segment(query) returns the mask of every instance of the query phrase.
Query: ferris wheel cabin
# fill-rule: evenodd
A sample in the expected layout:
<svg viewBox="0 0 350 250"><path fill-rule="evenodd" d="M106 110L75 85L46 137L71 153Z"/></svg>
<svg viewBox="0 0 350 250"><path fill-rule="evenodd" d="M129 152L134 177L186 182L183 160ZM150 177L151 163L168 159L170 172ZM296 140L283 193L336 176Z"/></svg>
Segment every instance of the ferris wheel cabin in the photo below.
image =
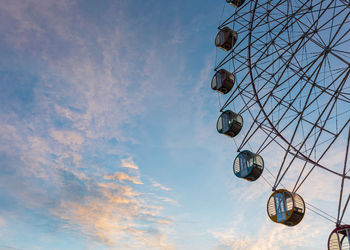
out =
<svg viewBox="0 0 350 250"><path fill-rule="evenodd" d="M232 49L236 42L238 38L238 36L237 32L234 31L228 27L225 27L221 29L220 30L217 34L215 40L215 46L224 50L224 51L228 51Z"/></svg>
<svg viewBox="0 0 350 250"><path fill-rule="evenodd" d="M245 1L246 0L226 0L226 2L232 5L237 8L241 6Z"/></svg>
<svg viewBox="0 0 350 250"><path fill-rule="evenodd" d="M235 113L230 110L225 110L219 117L217 121L217 131L222 134L224 134L230 137L234 137L234 136L238 135L242 128L243 124L243 119L241 115Z"/></svg>
<svg viewBox="0 0 350 250"><path fill-rule="evenodd" d="M264 163L263 158L259 155L247 150L243 150L245 151L240 152L235 159L233 165L233 171L236 176L240 178L243 178L249 181L254 181L258 179L262 173L264 168Z"/></svg>
<svg viewBox="0 0 350 250"><path fill-rule="evenodd" d="M294 226L298 224L303 219L305 212L305 205L304 201L301 196L295 193L294 194L284 189L279 189L274 192L270 197L267 204L267 211L268 215L273 222L280 223L289 226Z"/></svg>
<svg viewBox="0 0 350 250"><path fill-rule="evenodd" d="M235 76L230 72L224 69L221 69L217 71L213 77L211 82L211 86L213 90L217 91L222 94L227 94L232 88L234 84L235 80Z"/></svg>
<svg viewBox="0 0 350 250"><path fill-rule="evenodd" d="M350 225L343 225L334 229L330 235L328 241L328 250L341 250L350 249Z"/></svg>

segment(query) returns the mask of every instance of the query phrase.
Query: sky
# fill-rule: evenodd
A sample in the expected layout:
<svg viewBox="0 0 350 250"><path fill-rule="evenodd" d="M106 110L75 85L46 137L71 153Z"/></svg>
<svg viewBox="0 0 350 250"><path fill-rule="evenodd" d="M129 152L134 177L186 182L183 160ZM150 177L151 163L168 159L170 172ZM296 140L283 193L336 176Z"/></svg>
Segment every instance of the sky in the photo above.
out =
<svg viewBox="0 0 350 250"><path fill-rule="evenodd" d="M266 203L272 189L261 178L253 183L235 178L232 171L232 162L236 154L233 141L216 133L216 122L219 112L217 95L210 88L216 53L214 41L223 8L233 8L222 1L159 1L121 0L115 1L69 0L0 0L0 249L290 249L326 249L328 236L334 227L333 223L308 210L303 221L296 227L290 228L271 222L266 213ZM336 217L340 183L339 178L317 169L299 192L306 201ZM265 163L276 173L280 159L279 148L273 148L264 155ZM342 168L344 154L337 147L327 161L331 165ZM346 213L343 221L350 221L350 214ZM266 179L272 178L264 173Z"/></svg>

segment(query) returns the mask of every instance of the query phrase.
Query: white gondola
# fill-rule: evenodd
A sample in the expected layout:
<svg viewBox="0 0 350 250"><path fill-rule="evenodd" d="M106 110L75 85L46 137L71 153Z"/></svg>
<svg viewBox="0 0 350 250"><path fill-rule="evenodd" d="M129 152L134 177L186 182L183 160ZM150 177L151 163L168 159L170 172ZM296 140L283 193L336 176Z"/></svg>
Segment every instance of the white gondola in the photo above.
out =
<svg viewBox="0 0 350 250"><path fill-rule="evenodd" d="M334 229L330 235L328 241L328 250L341 250L350 249L350 225L341 225Z"/></svg>

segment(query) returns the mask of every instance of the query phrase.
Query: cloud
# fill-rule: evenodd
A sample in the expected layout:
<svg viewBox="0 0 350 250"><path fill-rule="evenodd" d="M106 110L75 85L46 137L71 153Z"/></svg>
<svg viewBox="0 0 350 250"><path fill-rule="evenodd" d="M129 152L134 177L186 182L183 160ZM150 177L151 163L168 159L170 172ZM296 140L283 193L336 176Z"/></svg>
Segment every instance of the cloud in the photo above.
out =
<svg viewBox="0 0 350 250"><path fill-rule="evenodd" d="M112 175L106 175L103 177L107 180L118 180L120 181L127 180L135 184L144 184L141 181L133 177L132 177L125 173L117 172L119 173L116 173Z"/></svg>
<svg viewBox="0 0 350 250"><path fill-rule="evenodd" d="M173 189L166 187L163 185L153 180L151 180L152 184L152 186L160 189L164 191L169 191Z"/></svg>
<svg viewBox="0 0 350 250"><path fill-rule="evenodd" d="M161 249L162 247L171 248L170 244L166 242L166 236L162 231L164 226L171 225L171 221L162 217L161 212L162 208L146 202L144 195L137 192L130 186L123 184L117 184L109 182L102 182L88 188L97 188L97 195L88 194L82 201L62 201L59 208L54 209L54 213L62 219L68 222L69 228L73 229L76 225L83 231L98 239L99 241L112 246L123 246L127 248L132 248L139 245L150 246Z"/></svg>
<svg viewBox="0 0 350 250"><path fill-rule="evenodd" d="M324 236L324 232L327 232L329 228L326 223L314 219L305 221L295 227L289 227L282 225L268 222L263 227L259 228L257 232L253 231L252 233L248 234L242 232L238 224L224 231L214 232L211 233L214 238L218 241L217 249L252 250L267 250L274 249L278 250L283 249L317 249L319 242L315 242L312 240ZM326 244L326 239L324 243Z"/></svg>
<svg viewBox="0 0 350 250"><path fill-rule="evenodd" d="M164 207L172 203L167 201L168 197L159 197L152 194L148 195L134 188L129 184L143 184L140 180L140 173L138 169L132 167L134 176L121 171L129 168L123 168L111 175L106 174L107 168L90 166L88 172L73 165L67 164L67 157L76 151L79 156L85 158L83 151L87 145L91 145L90 139L83 138L81 134L66 130L48 130L50 137L33 136L20 126L20 124L13 123L17 126L4 125L0 126L1 130L7 132L1 136L3 141L7 140L8 144L3 146L4 152L16 152L17 158L21 160L20 164L10 166L16 171L12 177L2 176L7 178L6 182L2 181L2 189L11 190L9 194L21 201L22 209L29 211L46 211L40 214L42 220L47 218L49 225L51 219L58 218L64 222L62 228L108 245L112 248L116 247L120 248L136 249L148 247L156 249L169 249L173 248L167 237L169 233L168 228L172 226L172 220L163 215ZM129 156L127 163L134 163L133 159ZM125 164L125 159L121 159L121 165ZM45 191L49 187L50 195ZM13 189L11 185L21 188ZM22 182L20 186L17 182ZM0 224L4 221L0 219Z"/></svg>
<svg viewBox="0 0 350 250"><path fill-rule="evenodd" d="M26 76L34 73L34 80L28 83L33 89L32 106L23 119L12 109L0 109L0 151L6 155L0 159L2 164L6 163L6 167L0 167L1 186L11 198L12 209L24 220L30 213L44 221L53 228L69 229L80 237L94 239L112 247L144 249L146 247L165 249L172 249L168 236L172 220L165 216L165 209L173 200L168 197L159 198L152 194L146 194L144 190L153 186L143 184L138 166L131 157L122 158L126 155L136 154L128 143L139 143L134 131L145 110L152 105L155 96L162 96L163 91L171 90L176 96L175 84L169 84L169 89L159 88L168 76L164 77L162 61L168 58L156 46L150 49L144 43L138 44L140 33L121 11L117 17L111 15L112 23L96 23L79 10L76 1L46 1L26 0L0 4L0 30L3 35L2 45L7 45L2 50L11 51L15 67L11 69L16 76L20 70ZM109 163L121 158L121 169L116 170ZM26 108L28 103L16 103L20 110ZM8 203L1 195L1 202ZM21 81L14 77L13 81ZM25 65L23 71L20 65Z"/></svg>
<svg viewBox="0 0 350 250"><path fill-rule="evenodd" d="M179 201L177 200L166 197L160 197L162 196L158 197L158 198L167 203L169 203L175 205L179 205Z"/></svg>
<svg viewBox="0 0 350 250"><path fill-rule="evenodd" d="M66 146L69 146L71 149L76 151L77 150L80 148L84 141L84 139L81 134L77 133L73 131L66 131L50 130L50 135L58 142Z"/></svg>
<svg viewBox="0 0 350 250"><path fill-rule="evenodd" d="M125 159L122 159L122 164L121 166L125 168L138 169L138 167L134 162L131 157L129 157Z"/></svg>
<svg viewBox="0 0 350 250"><path fill-rule="evenodd" d="M0 249L5 250L21 250L18 248L16 248L4 245L0 245Z"/></svg>
<svg viewBox="0 0 350 250"><path fill-rule="evenodd" d="M2 227L2 228L6 225L6 221L5 218L4 218L0 216L0 227Z"/></svg>
<svg viewBox="0 0 350 250"><path fill-rule="evenodd" d="M157 220L156 222L160 224L168 224L169 225L173 223L169 220Z"/></svg>

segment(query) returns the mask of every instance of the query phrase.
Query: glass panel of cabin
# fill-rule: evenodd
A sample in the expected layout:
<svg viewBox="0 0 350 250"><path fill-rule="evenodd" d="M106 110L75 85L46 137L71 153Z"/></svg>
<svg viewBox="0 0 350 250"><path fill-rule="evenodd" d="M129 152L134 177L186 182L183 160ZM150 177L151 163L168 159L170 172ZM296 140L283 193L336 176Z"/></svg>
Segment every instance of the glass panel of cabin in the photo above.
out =
<svg viewBox="0 0 350 250"><path fill-rule="evenodd" d="M234 121L234 113L232 112L228 112L228 123L230 128L232 128L232 125Z"/></svg>
<svg viewBox="0 0 350 250"><path fill-rule="evenodd" d="M217 127L218 131L221 132L222 132L223 127L222 126L222 116L220 116L218 120Z"/></svg>
<svg viewBox="0 0 350 250"><path fill-rule="evenodd" d="M283 193L276 193L274 196L275 206L277 217L277 222L281 222L286 220L286 214L284 200Z"/></svg>
<svg viewBox="0 0 350 250"><path fill-rule="evenodd" d="M332 234L329 241L329 250L340 250L340 242L339 237L337 232L336 232Z"/></svg>
<svg viewBox="0 0 350 250"><path fill-rule="evenodd" d="M294 206L299 209L297 210L302 213L304 213L304 204L305 206L304 202L301 197L297 194L295 194L294 199L294 204L295 202Z"/></svg>
<svg viewBox="0 0 350 250"><path fill-rule="evenodd" d="M241 177L246 177L248 173L248 167L247 154L243 153L244 154L240 154L239 157L240 173Z"/></svg>
<svg viewBox="0 0 350 250"><path fill-rule="evenodd" d="M235 119L241 126L243 123L242 118L238 113L235 118Z"/></svg>
<svg viewBox="0 0 350 250"><path fill-rule="evenodd" d="M215 45L218 46L220 45L220 33L223 31L219 31L219 32L216 37L215 40Z"/></svg>
<svg viewBox="0 0 350 250"><path fill-rule="evenodd" d="M275 216L276 214L275 205L274 198L272 197L270 197L268 204L268 212L270 216Z"/></svg>
<svg viewBox="0 0 350 250"><path fill-rule="evenodd" d="M293 199L291 195L287 192L284 192L285 197L286 207L287 211L289 211L293 210Z"/></svg>
<svg viewBox="0 0 350 250"><path fill-rule="evenodd" d="M216 80L217 75L216 73L212 79L212 82L211 83L212 89L216 90L217 89L217 85Z"/></svg>
<svg viewBox="0 0 350 250"><path fill-rule="evenodd" d="M255 155L255 163L260 166L263 166L263 161L261 156L259 155Z"/></svg>
<svg viewBox="0 0 350 250"><path fill-rule="evenodd" d="M222 129L224 133L228 132L230 130L229 119L229 115L228 113L224 113L221 115L222 119L222 127L223 127Z"/></svg>
<svg viewBox="0 0 350 250"><path fill-rule="evenodd" d="M343 249L350 249L350 232L349 228L347 228L345 229L346 233L346 237L344 237L342 245L343 247Z"/></svg>
<svg viewBox="0 0 350 250"><path fill-rule="evenodd" d="M235 78L233 74L231 73L229 73L228 75L229 81L230 79L233 83L235 80Z"/></svg>
<svg viewBox="0 0 350 250"><path fill-rule="evenodd" d="M225 33L227 32L221 31L219 33L219 45L222 46L225 42Z"/></svg>
<svg viewBox="0 0 350 250"><path fill-rule="evenodd" d="M219 70L219 72L217 72L216 77L216 89L220 89L222 86L222 74Z"/></svg>
<svg viewBox="0 0 350 250"><path fill-rule="evenodd" d="M251 152L247 152L246 155L246 159L249 167L253 166L254 162L254 157L252 153Z"/></svg>
<svg viewBox="0 0 350 250"><path fill-rule="evenodd" d="M235 159L234 166L234 172L237 173L241 170L240 169L239 163L240 165L239 157Z"/></svg>

